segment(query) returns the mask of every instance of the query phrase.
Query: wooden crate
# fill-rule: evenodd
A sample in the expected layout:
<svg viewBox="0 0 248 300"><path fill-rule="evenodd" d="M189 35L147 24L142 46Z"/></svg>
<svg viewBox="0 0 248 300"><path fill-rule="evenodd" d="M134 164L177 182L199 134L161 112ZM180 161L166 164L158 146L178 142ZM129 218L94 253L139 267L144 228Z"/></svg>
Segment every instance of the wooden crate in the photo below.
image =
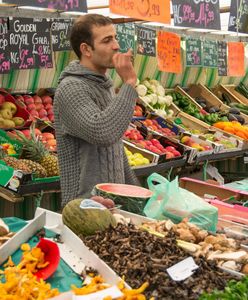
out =
<svg viewBox="0 0 248 300"><path fill-rule="evenodd" d="M225 93L228 95L233 102L240 103L248 105L248 99L244 96L235 90L235 85L217 85L213 90L214 94L218 97L221 95L219 94Z"/></svg>
<svg viewBox="0 0 248 300"><path fill-rule="evenodd" d="M201 84L192 84L187 91L187 92L192 98L201 97L205 99L206 99L207 103L208 103L212 106L214 106L220 108L223 103L222 102L218 97L211 92L208 88Z"/></svg>

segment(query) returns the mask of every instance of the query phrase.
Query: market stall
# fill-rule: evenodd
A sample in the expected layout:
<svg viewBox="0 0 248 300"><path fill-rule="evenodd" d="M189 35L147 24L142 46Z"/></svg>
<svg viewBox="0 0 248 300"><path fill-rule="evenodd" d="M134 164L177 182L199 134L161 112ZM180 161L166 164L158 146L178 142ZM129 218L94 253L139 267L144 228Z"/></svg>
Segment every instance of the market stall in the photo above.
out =
<svg viewBox="0 0 248 300"><path fill-rule="evenodd" d="M69 62L75 58L69 42L70 30L74 17L87 12L87 1L34 1L39 10L34 11L25 6L30 1L4 0L0 2L0 187L0 272L5 280L0 280L0 299L10 296L14 299L99 299L103 300L213 299L228 299L234 296L238 299L247 299L248 281L248 188L248 80L246 12L243 1L229 1L230 20L227 31L223 32L223 16L227 9L217 1L185 1L184 5L178 0L155 1L144 11L145 6L129 1L110 1L96 8L94 1L88 1L88 12L105 13L114 20L121 53L133 48L134 64L138 79L135 87L138 94L132 119L122 139L127 160L141 183L141 187L122 184L96 183L90 199L72 199L62 210L56 136L54 126L53 99L60 74ZM122 83L114 69L108 72L112 78L117 92ZM174 25L169 25L172 13Z"/></svg>

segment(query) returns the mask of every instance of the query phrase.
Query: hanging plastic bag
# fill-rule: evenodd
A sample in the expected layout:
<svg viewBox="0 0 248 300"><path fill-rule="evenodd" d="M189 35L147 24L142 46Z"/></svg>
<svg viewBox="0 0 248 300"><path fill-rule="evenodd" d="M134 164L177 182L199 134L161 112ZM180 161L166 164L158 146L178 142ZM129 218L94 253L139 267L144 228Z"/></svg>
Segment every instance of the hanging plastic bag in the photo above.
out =
<svg viewBox="0 0 248 300"><path fill-rule="evenodd" d="M184 218L188 218L188 221L200 227L209 231L215 232L218 220L218 209L204 201L203 199L191 192L179 187L178 178L170 182L159 174L153 173L147 178L149 189L154 192L153 196L149 200L144 209L144 212L147 217L160 220L169 219L176 223L181 222Z"/></svg>

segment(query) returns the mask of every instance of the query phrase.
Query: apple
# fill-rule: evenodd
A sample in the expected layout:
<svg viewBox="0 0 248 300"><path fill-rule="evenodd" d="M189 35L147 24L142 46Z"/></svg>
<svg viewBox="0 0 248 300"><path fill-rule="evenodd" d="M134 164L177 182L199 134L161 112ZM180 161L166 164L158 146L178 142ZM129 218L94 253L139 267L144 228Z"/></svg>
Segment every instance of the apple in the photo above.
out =
<svg viewBox="0 0 248 300"><path fill-rule="evenodd" d="M41 111L39 110L44 109L44 107L42 103L35 103L35 107L37 111Z"/></svg>
<svg viewBox="0 0 248 300"><path fill-rule="evenodd" d="M42 104L42 99L37 95L36 95L32 98L34 99L34 103L38 103Z"/></svg>
<svg viewBox="0 0 248 300"><path fill-rule="evenodd" d="M16 100L23 102L24 102L24 99L22 95L17 95L16 98Z"/></svg>
<svg viewBox="0 0 248 300"><path fill-rule="evenodd" d="M175 150L171 153L173 153L175 157L177 157L181 156L181 153L179 151Z"/></svg>
<svg viewBox="0 0 248 300"><path fill-rule="evenodd" d="M31 104L27 104L27 109L28 111L35 110L36 110L36 107L34 103L29 103Z"/></svg>
<svg viewBox="0 0 248 300"><path fill-rule="evenodd" d="M45 132L41 134L42 136L42 141L44 139L45 140L54 139L55 138L53 134L48 132Z"/></svg>
<svg viewBox="0 0 248 300"><path fill-rule="evenodd" d="M53 105L49 103L48 104L44 104L43 102L44 107L46 110L53 109Z"/></svg>
<svg viewBox="0 0 248 300"><path fill-rule="evenodd" d="M34 104L34 99L30 96L28 95L24 95L24 97L23 95L24 101L26 105L33 104Z"/></svg>
<svg viewBox="0 0 248 300"><path fill-rule="evenodd" d="M11 120L13 120L15 124L15 126L23 126L25 122L25 120L23 118L19 117L15 117Z"/></svg>
<svg viewBox="0 0 248 300"><path fill-rule="evenodd" d="M171 152L167 152L166 155L166 159L171 159L175 157L175 155Z"/></svg>
<svg viewBox="0 0 248 300"><path fill-rule="evenodd" d="M166 151L171 152L175 151L175 147L171 146L167 146L165 149Z"/></svg>
<svg viewBox="0 0 248 300"><path fill-rule="evenodd" d="M7 101L6 101L2 104L1 109L9 109L11 112L13 116L17 111L17 107L14 103Z"/></svg>
<svg viewBox="0 0 248 300"><path fill-rule="evenodd" d="M34 117L39 117L39 113L35 110L37 109L33 109L29 111L30 115Z"/></svg>
<svg viewBox="0 0 248 300"><path fill-rule="evenodd" d="M4 108L6 109L1 109L0 113L1 111L1 117L6 120L9 119L9 120L12 119L13 115L10 109Z"/></svg>
<svg viewBox="0 0 248 300"><path fill-rule="evenodd" d="M29 129L26 129L21 131L25 136L25 137L29 139L30 137L30 130Z"/></svg>
<svg viewBox="0 0 248 300"><path fill-rule="evenodd" d="M0 96L0 106L5 102L5 98L1 93Z"/></svg>
<svg viewBox="0 0 248 300"><path fill-rule="evenodd" d="M56 139L50 139L48 140L47 141L47 145L52 146L52 147L56 146L57 142L56 144Z"/></svg>
<svg viewBox="0 0 248 300"><path fill-rule="evenodd" d="M39 109L39 117L42 118L47 116L47 112L43 107L40 111Z"/></svg>
<svg viewBox="0 0 248 300"><path fill-rule="evenodd" d="M47 112L48 115L53 115L54 113L52 108L50 109L48 109Z"/></svg>
<svg viewBox="0 0 248 300"><path fill-rule="evenodd" d="M34 131L36 136L41 136L42 135L41 131L37 128L35 128Z"/></svg>
<svg viewBox="0 0 248 300"><path fill-rule="evenodd" d="M51 97L47 95L41 97L43 104L52 104L53 101Z"/></svg>

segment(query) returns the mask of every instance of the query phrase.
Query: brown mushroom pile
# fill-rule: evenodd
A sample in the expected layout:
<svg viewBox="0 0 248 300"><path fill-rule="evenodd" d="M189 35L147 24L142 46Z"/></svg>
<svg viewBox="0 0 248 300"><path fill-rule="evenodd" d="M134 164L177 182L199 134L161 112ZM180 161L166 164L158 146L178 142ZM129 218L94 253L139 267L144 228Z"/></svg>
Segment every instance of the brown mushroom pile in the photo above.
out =
<svg viewBox="0 0 248 300"><path fill-rule="evenodd" d="M169 276L166 270L170 267L188 257L189 255L182 249L177 246L176 235L172 232L168 232L166 236L162 238L151 234L149 232L140 230L131 224L127 225L119 224L116 228L110 228L104 232L100 232L95 235L82 238L85 244L92 250L116 272L120 276L125 276L125 281L133 288L139 287L144 282L149 281L149 286L146 291L146 296L161 300L164 299L185 299L189 300L198 298L203 291L209 292L215 289L223 289L226 285L226 281L230 279L230 275L219 270L214 261L207 262L204 258L199 257L194 260L199 267L192 276L183 281L173 281Z"/></svg>

